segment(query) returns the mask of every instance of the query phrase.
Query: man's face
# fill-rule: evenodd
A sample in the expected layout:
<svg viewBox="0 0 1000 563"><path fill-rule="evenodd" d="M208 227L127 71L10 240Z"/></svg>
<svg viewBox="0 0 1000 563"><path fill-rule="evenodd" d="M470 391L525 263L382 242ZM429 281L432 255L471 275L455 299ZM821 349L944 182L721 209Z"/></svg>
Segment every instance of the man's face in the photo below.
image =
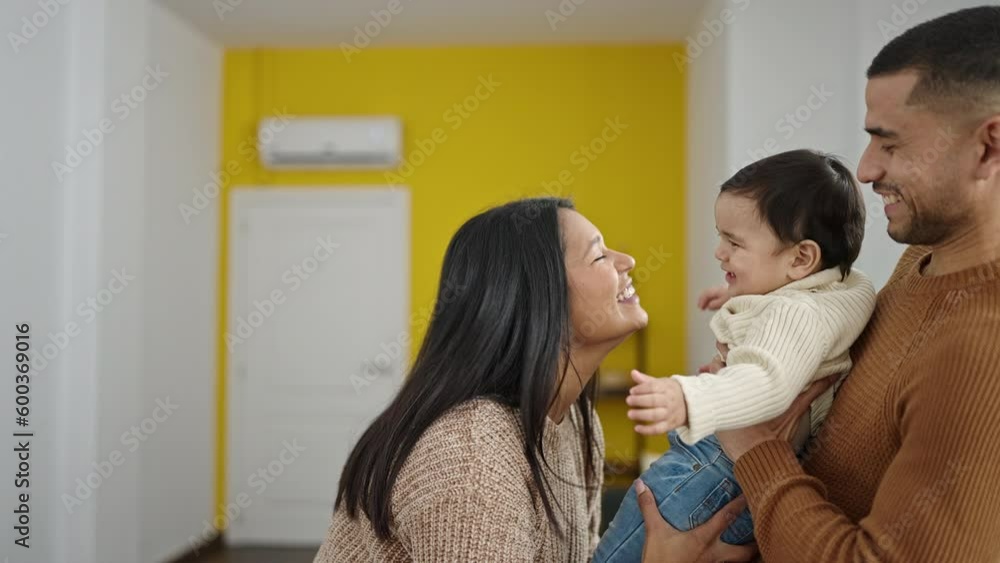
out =
<svg viewBox="0 0 1000 563"><path fill-rule="evenodd" d="M883 196L888 224L888 234L897 242L916 245L937 245L950 240L963 225L968 225L975 208L972 189L963 180L958 156L961 152L962 134L952 121L926 107L907 104L907 99L920 77L916 72L902 72L869 80L866 90L867 111L864 128L872 136L858 166L858 179L864 183L872 183L875 192Z"/></svg>

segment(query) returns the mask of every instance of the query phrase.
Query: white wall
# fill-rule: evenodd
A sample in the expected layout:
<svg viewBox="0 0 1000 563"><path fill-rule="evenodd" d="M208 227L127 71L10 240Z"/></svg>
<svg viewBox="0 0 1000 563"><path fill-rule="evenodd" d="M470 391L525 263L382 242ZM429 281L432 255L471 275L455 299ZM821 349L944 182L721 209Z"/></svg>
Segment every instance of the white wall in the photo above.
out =
<svg viewBox="0 0 1000 563"><path fill-rule="evenodd" d="M853 0L842 2L811 0L711 0L691 31L692 36L710 27L703 22L719 17L722 9L729 8L736 14L704 53L691 64L689 79L688 243L688 368L692 370L712 356L715 344L707 327L708 315L695 311L693 299L702 288L721 283L718 267L706 239L715 241L713 205L719 182L750 162L771 154L797 148L813 148L836 154L854 171L868 139L863 131L865 72L875 54L892 36L893 25L900 31L947 12L983 3L978 0ZM879 288L886 282L903 248L888 237L881 201L864 185L868 214L865 243L856 267L866 271Z"/></svg>
<svg viewBox="0 0 1000 563"><path fill-rule="evenodd" d="M23 16L30 18L39 7L31 0L9 0L0 4L0 29L5 40L0 48L0 67L5 71L0 117L7 133L0 136L0 161L5 179L0 195L0 279L0 332L7 374L0 388L0 403L5 408L0 443L3 453L4 478L0 487L3 515L0 519L0 557L20 562L43 562L53 560L52 542L43 539L57 531L60 518L57 490L59 447L54 437L60 430L57 395L66 378L63 371L65 356L59 355L42 370L31 377L29 426L23 429L37 433L31 441L29 489L19 489L14 486L16 440L11 437L16 428L13 418L14 392L15 324L29 323L32 349L38 351L49 341L46 335L57 332L64 323L65 307L62 301L62 205L65 189L50 170L50 161L61 156L67 133L69 74L67 57L71 19L64 14L51 19L33 38L15 48L9 42L8 33L21 34ZM15 546L13 503L18 493L29 493L30 513L30 550Z"/></svg>
<svg viewBox="0 0 1000 563"><path fill-rule="evenodd" d="M731 117L727 97L730 33L724 31L705 47L693 48L688 51L692 57L686 66L687 80L687 186L685 203L686 271L686 332L688 336L686 353L688 369L694 370L712 356L714 344L708 324L711 314L699 311L695 305L697 296L702 289L722 283L718 264L713 257L717 239L714 216L714 204L719 185L730 176L729 131ZM703 22L719 18L723 9L740 10L736 17L743 17L743 10L729 0L708 0L697 19L698 24L689 37L694 41L705 28Z"/></svg>
<svg viewBox="0 0 1000 563"><path fill-rule="evenodd" d="M163 561L189 549L189 536L200 536L205 522L211 522L214 514L215 470L215 326L217 310L218 202L195 216L182 217L179 205L192 205L193 189L203 190L220 165L222 50L161 6L154 3L149 12L149 62L170 74L148 100L144 245L146 278L144 297L145 318L142 403L144 411L153 409L156 401L168 399L178 407L149 440L142 453L140 505L142 562Z"/></svg>
<svg viewBox="0 0 1000 563"><path fill-rule="evenodd" d="M50 360L33 363L31 428L39 434L32 440L31 473L31 550L13 547L12 513L5 511L2 554L20 562L114 562L135 560L138 531L136 513L138 463L134 458L114 467L104 479L94 468L107 458L123 428L135 421L141 353L141 286L138 282L116 293L106 290L113 271L124 267L141 278L140 234L143 161L141 151L144 122L141 111L105 124L115 126L100 133L101 121L109 118L113 98L131 86L144 60L144 49L143 2L41 3L21 0L0 7L0 21L9 44L3 48L4 69L10 71L3 107L7 130L0 152L12 187L3 191L3 231L9 234L2 243L3 270L16 274L3 277L4 326L31 322L35 347ZM3 404L13 404L12 385L2 386ZM4 498L14 499L13 480L4 480ZM81 498L67 510L62 499L78 492ZM25 36L26 42L14 46L9 32ZM102 300L100 314L86 299ZM75 158L67 157L67 144L80 153ZM92 488L76 485L94 475ZM57 174L52 164L65 166Z"/></svg>
<svg viewBox="0 0 1000 563"><path fill-rule="evenodd" d="M140 533L138 501L142 484L140 473L143 448L130 453L122 434L142 422L149 410L140 402L142 388L144 311L143 297L148 281L144 263L150 259L143 250L145 159L143 147L146 135L147 98L155 97L155 91L139 94L145 86L148 0L124 2L105 0L103 39L104 85L102 110L117 126L104 143L104 167L101 184L94 189L101 195L101 221L99 287L110 287L116 272L136 277L114 299L113 303L98 317L97 367L98 419L97 460L109 459L115 450L122 452L125 461L101 487L97 499L96 562L137 562ZM97 9L95 3L86 3L83 11ZM128 95L132 104L116 103ZM127 114L120 108L129 107Z"/></svg>
<svg viewBox="0 0 1000 563"><path fill-rule="evenodd" d="M212 513L214 357L216 214L202 213L200 223L181 226L177 207L218 163L220 52L145 0L47 3L48 14L37 0L17 0L0 4L0 27L7 41L0 54L7 78L1 110L8 133L0 138L0 159L8 181L0 192L0 265L6 273L0 280L0 312L12 361L15 324L30 323L34 350L48 349L50 360L32 365L30 426L37 435L30 443L31 550L14 547L13 507L4 511L1 556L20 563L125 563L157 561L187 548L187 540ZM132 452L122 436L153 415L155 399L168 397L183 406ZM12 453L13 420L7 420L2 447ZM13 405L13 384L0 386L0 403ZM149 73L158 61L170 75L158 83ZM10 478L1 486L9 504L18 491ZM77 162L68 160L66 144L83 153ZM26 42L11 46L9 33L25 36ZM52 163L67 165L58 175Z"/></svg>

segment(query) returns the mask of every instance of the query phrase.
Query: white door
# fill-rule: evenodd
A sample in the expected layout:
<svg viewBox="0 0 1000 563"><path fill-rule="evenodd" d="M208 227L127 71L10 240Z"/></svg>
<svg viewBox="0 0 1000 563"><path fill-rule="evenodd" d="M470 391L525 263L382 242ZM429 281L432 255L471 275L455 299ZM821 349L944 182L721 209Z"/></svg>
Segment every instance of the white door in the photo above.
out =
<svg viewBox="0 0 1000 563"><path fill-rule="evenodd" d="M272 188L234 190L231 204L229 310L226 338L229 355L228 386L227 541L233 544L319 544L326 534L340 472L353 444L372 419L387 405L399 387L408 357L409 271L409 193L402 189Z"/></svg>

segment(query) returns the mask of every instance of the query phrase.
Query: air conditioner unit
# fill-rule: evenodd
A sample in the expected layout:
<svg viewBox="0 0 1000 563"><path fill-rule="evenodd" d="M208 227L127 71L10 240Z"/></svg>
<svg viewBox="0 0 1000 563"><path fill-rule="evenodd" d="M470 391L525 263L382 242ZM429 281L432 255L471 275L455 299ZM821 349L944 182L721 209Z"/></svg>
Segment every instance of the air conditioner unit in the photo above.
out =
<svg viewBox="0 0 1000 563"><path fill-rule="evenodd" d="M267 168L278 169L389 169L397 167L401 160L402 146L402 124L398 117L367 116L349 117L299 117L269 118L261 121L258 130L258 145L262 162Z"/></svg>

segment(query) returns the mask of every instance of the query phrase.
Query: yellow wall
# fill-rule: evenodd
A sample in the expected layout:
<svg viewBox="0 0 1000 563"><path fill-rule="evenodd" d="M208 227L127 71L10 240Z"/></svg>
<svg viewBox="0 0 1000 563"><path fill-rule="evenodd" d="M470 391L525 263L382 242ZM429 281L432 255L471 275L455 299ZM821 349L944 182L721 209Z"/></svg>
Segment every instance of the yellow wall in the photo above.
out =
<svg viewBox="0 0 1000 563"><path fill-rule="evenodd" d="M432 305L442 259L450 237L463 221L486 207L520 197L550 194L573 197L579 210L602 230L610 247L632 253L640 266L634 274L643 305L650 314L648 367L651 373L666 375L683 369L683 281L684 83L671 55L683 52L680 45L623 46L424 48L370 48L348 58L338 49L308 50L230 50L225 56L222 169L235 174L222 191L220 307L225 307L228 193L233 185L302 184L385 184L393 181L408 184L412 195L412 350L416 350L426 328L425 313ZM292 115L392 114L403 117L406 155L414 168L403 167L388 178L383 172L273 172L262 169L253 150L258 120L280 112ZM217 504L223 504L225 468L224 312L220 309L218 394L219 404ZM632 455L631 423L624 418L624 409L601 406L610 454ZM580 151L608 128L606 119L626 126L592 161ZM634 366L634 345L627 343L610 357L605 367L624 370Z"/></svg>

